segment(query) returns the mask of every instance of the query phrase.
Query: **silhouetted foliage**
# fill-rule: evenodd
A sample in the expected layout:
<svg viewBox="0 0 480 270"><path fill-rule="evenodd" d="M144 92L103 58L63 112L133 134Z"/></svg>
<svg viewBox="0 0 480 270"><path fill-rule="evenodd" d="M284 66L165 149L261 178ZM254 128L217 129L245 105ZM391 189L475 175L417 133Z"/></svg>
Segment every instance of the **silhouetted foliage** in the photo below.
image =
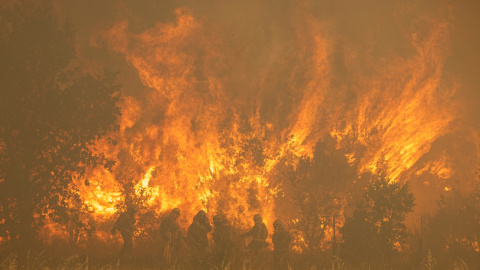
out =
<svg viewBox="0 0 480 270"><path fill-rule="evenodd" d="M341 230L344 242L343 257L358 265L365 264L374 264L378 266L382 266L393 258L395 254L400 251L407 237L407 229L404 223L407 214L412 211L414 204L414 198L409 189L408 184L392 183L384 176L374 177L366 188L363 200L357 206L352 216L346 218L345 224Z"/></svg>
<svg viewBox="0 0 480 270"><path fill-rule="evenodd" d="M345 195L345 191L348 187L350 181L356 177L354 169L349 165L344 153L335 148L335 139L328 137L325 140L317 143L315 149L313 158L302 157L294 170L291 171L289 177L295 190L294 200L300 208L301 218L293 227L303 233L308 248L313 249L317 249L325 235L326 226L331 226L331 220L332 216L338 214L338 199Z"/></svg>
<svg viewBox="0 0 480 270"><path fill-rule="evenodd" d="M439 209L432 217L428 219L427 232L425 238L426 244L431 251L434 258L438 261L438 265L443 269L452 269L456 261L461 260L472 266L480 267L480 259L479 255L480 247L480 190L478 187L475 191L468 195L459 194L456 190L449 196L443 196L439 202Z"/></svg>
<svg viewBox="0 0 480 270"><path fill-rule="evenodd" d="M27 1L0 11L0 138L1 163L0 197L3 219L2 235L18 248L27 249L34 243L36 231L47 217L65 225L69 222L80 222L78 217L74 218L80 210L78 195L72 181L83 177L87 166L102 165L109 166L114 165L94 149L93 142L114 127L119 111L116 105L119 88L115 85L113 76L108 74L101 79L79 74L70 64L75 57L74 32L68 24L62 23L55 15L51 6L41 2L31 3Z"/></svg>

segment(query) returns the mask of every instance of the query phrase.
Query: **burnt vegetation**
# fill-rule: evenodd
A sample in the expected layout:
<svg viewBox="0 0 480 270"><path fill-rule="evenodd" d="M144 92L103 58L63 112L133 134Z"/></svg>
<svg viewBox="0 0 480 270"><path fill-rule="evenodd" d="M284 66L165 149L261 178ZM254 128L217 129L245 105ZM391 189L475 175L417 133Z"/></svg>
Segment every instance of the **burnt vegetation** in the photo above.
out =
<svg viewBox="0 0 480 270"><path fill-rule="evenodd" d="M85 175L87 167L103 167L110 170L115 164L94 146L100 138L108 141L109 132L117 130L120 111L121 86L117 82L115 75L107 71L96 77L79 71L75 64L75 31L68 21L59 20L50 6L17 5L0 11L0 267L7 269L96 269L128 268L161 269L166 268L161 248L162 240L159 236L159 224L167 218L149 208L147 189L136 190L131 182L143 176L127 149L120 149L117 176L123 198L115 207L116 217L129 209L136 211L133 254L129 256L119 255L121 241L109 235L113 223L97 224L89 218L92 211L80 198L77 183L89 186L89 181ZM473 269L480 267L480 192L478 188L468 196L454 191L438 200L438 210L422 218L421 229L407 228L406 219L416 206L409 182L393 182L381 173L357 173L357 162L347 160L348 152L338 148L336 139L327 135L315 144L314 155L301 157L295 163L285 158L275 165L278 173L271 176L285 191L284 197L296 212L296 219L283 222L292 237L292 247L288 255L288 269L424 269ZM246 249L241 228L232 225L227 230L231 237L228 242L228 256L217 257L215 245L201 256L190 254L188 247L179 248L178 260L168 260L169 269L273 269L273 252L267 248L254 255ZM240 172L244 162L253 163L256 170L261 170L269 157L263 146L276 139L266 128L260 135L255 135L251 123L243 119L238 131L246 136L236 143L242 147L240 153L227 153L239 162L235 166ZM246 186L249 211L261 211L261 206L256 189ZM45 228L53 225L63 233L59 236L47 234ZM224 189L228 191L230 183L239 183L240 179L227 179ZM221 140L226 146L235 143L227 135ZM237 209L242 215L247 209ZM226 201L237 198L221 198Z"/></svg>

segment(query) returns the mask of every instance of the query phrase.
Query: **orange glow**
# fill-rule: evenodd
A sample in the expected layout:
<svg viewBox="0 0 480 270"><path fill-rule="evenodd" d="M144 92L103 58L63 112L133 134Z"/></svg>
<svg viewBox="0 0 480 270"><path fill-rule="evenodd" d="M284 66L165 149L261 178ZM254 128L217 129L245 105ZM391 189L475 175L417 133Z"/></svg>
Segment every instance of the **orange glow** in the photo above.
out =
<svg viewBox="0 0 480 270"><path fill-rule="evenodd" d="M153 89L150 102L142 105L132 97L126 97L123 103L119 137L120 147L127 150L142 171L143 178L135 181L137 196L141 189L148 198L148 203L159 215L175 207L181 207L184 222L188 222L196 211L203 208L211 215L222 211L241 229L249 228L253 214L260 213L270 229L275 218L275 199L280 187L271 181L275 173L275 167L281 159L287 156L299 157L312 155L313 147L318 137L308 140L316 120L315 115L322 102L322 94L318 90L328 88L328 41L318 33L309 40L313 46L312 77L304 97L295 114L291 127L284 131L282 136L270 136L276 126L261 119L258 111L246 119L241 119L242 112L234 110L231 115L232 120L226 128L218 129L230 106L225 94L222 80L216 77L215 62L218 54L215 48L217 41L212 41L199 22L185 9L176 10L178 18L176 24L158 24L153 28L137 35L130 35L127 31L128 22L123 22L111 29L106 37L112 50L124 54L126 59L136 68L143 83ZM161 123L142 123L144 131L128 134L129 129L134 129L141 117L149 114L157 101L160 109L166 108L165 120ZM193 64L197 61L205 62L204 81L199 81L194 74L197 70ZM204 93L191 91L203 87L214 100L205 105ZM322 30L312 21L307 23L313 33ZM193 48L204 52L202 58L192 53ZM113 203L120 201L114 198L118 193L111 193L109 201ZM196 121L201 129L192 130L192 121ZM117 153L114 149L105 151L113 154L114 160ZM252 143L260 148L246 149ZM101 211L98 203L90 202L96 206L96 211ZM245 124L252 130L243 131Z"/></svg>
<svg viewBox="0 0 480 270"><path fill-rule="evenodd" d="M281 163L295 166L301 157L313 157L315 144L330 135L337 141L337 149L345 150L347 162L358 169L358 174L366 172L378 173L385 172L391 181L405 180L407 173L420 175L425 172L444 180L449 179L455 172L446 153L438 160L429 162L417 172L409 171L420 158L429 152L432 142L453 129L451 125L458 115L454 104L446 108L442 101L451 98L457 85L446 86L441 83L446 52L442 46L448 38L451 26L447 22L431 20L425 38L419 38L415 32L408 36L413 53L407 57L394 56L379 60L365 59L351 47L344 55L346 67L355 79L351 90L357 98L345 108L328 103L332 90L332 57L336 40L329 33L329 24L319 22L311 16L296 17L295 38L291 43L294 61L285 82L294 99L291 110L286 116L276 113L282 108L274 108L272 116L266 117L262 106L270 101L251 100L243 96L242 92L231 94L229 87L235 89L237 84L256 95L277 86L268 86L269 75L279 69L276 62L264 55L256 71L248 73L242 65L245 61L222 34L211 31L205 23L186 8L175 10L177 20L173 23L158 23L143 32L135 34L129 31L129 22L121 21L108 30L92 38L91 45L98 46L106 41L109 50L123 57L135 69L144 88L145 96L124 94L120 103L122 115L118 120L119 130L108 135L117 143L113 145L100 138L94 148L116 162L111 171L91 167L86 174L89 183L78 182L79 194L93 219L99 223L111 223L125 205L125 191L130 183L133 188L132 195L145 199L147 209L164 216L174 207L181 208L180 224L185 230L198 210L204 209L210 217L220 212L226 215L237 229L245 230L252 225L252 216L260 213L272 234L274 221L279 213L293 223L298 222L298 213L285 213L275 207L283 188ZM327 216L324 220L325 237L322 247L327 248L333 240L333 229ZM294 251L301 251L308 245L299 231L294 237ZM357 61L365 61L374 68L368 75L355 68ZM337 228L343 226L346 198L341 198L340 216L337 221ZM98 232L99 237L107 238L106 232ZM445 192L452 188L446 185Z"/></svg>
<svg viewBox="0 0 480 270"><path fill-rule="evenodd" d="M359 92L369 87L368 94L360 98L356 109L348 117L348 124L343 128L333 127L331 134L337 138L339 147L348 147L347 142L353 141L359 146L367 146L367 153L355 153L355 158L358 159L360 172L370 171L377 174L380 165L392 181L398 180L402 173L411 168L417 160L430 150L430 144L440 136L451 131L451 123L456 117L455 104L445 109L442 101L451 97L456 89L455 85L449 88L441 86L442 71L445 49L441 46L448 36L450 27L449 23L433 21L431 25L431 31L425 39L418 39L414 33L411 37L411 44L415 49L416 55L410 59L394 58L389 62L383 62L380 70L376 70L378 78L361 79L358 83ZM450 170L445 168L431 172L447 179L451 174Z"/></svg>

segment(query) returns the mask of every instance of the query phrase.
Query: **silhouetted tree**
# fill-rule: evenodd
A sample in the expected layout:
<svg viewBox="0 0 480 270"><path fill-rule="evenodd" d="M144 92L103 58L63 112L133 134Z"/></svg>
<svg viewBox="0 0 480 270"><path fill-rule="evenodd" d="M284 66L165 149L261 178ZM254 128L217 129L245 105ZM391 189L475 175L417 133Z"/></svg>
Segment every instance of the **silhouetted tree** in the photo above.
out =
<svg viewBox="0 0 480 270"><path fill-rule="evenodd" d="M0 149L0 177L1 202L4 236L17 247L23 250L28 248L34 243L36 232L47 215L57 219L67 221L72 213L66 210L80 200L72 180L83 177L87 166L104 165L108 167L112 165L102 154L97 152L93 143L113 127L120 112L116 105L119 88L114 84L112 75L106 75L101 79L86 75L80 75L70 64L75 56L74 33L69 25L61 22L55 15L50 4L39 1L27 1L0 11Z"/></svg>
<svg viewBox="0 0 480 270"><path fill-rule="evenodd" d="M373 264L383 267L383 264L387 262L393 258L394 254L398 252L406 240L407 234L407 229L404 223L407 214L412 211L414 204L414 198L412 193L410 192L408 184L402 184L394 182L390 183L388 179L384 176L374 176L370 183L366 188L363 200L358 204L352 216L346 218L345 224L341 230L344 242L343 253L344 257L357 265L364 264Z"/></svg>
<svg viewBox="0 0 480 270"><path fill-rule="evenodd" d="M335 139L328 137L317 143L315 149L313 158L305 157L301 158L295 169L289 172L289 177L295 190L294 195L294 200L299 206L301 217L294 227L303 233L307 245L309 249L314 249L318 248L325 235L326 226L331 226L331 218L338 213L339 207L338 200L344 197L350 182L356 177L354 169L350 166L344 153L336 149Z"/></svg>
<svg viewBox="0 0 480 270"><path fill-rule="evenodd" d="M439 202L439 208L433 216L428 219L426 239L427 248L432 251L432 255L438 262L440 269L450 269L454 268L454 263L459 261L459 258L472 268L480 267L480 248L479 244L480 234L480 188L478 187L470 194L461 194L455 190L447 196L442 196Z"/></svg>

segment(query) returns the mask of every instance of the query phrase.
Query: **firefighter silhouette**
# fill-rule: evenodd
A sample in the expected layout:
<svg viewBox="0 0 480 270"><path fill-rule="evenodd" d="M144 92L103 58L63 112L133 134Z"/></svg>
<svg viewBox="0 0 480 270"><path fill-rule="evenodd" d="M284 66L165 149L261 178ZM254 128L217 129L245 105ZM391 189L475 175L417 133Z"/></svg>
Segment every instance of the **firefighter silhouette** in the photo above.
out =
<svg viewBox="0 0 480 270"><path fill-rule="evenodd" d="M273 224L274 228L274 233L272 237L272 241L274 246L274 261L276 270L281 270L288 269L288 259L289 247L291 242L291 238L288 232L284 227L281 220L277 219Z"/></svg>
<svg viewBox="0 0 480 270"><path fill-rule="evenodd" d="M208 237L208 233L213 230L204 210L201 210L194 216L192 224L188 228L186 241L190 249L191 255L200 255L205 254L208 250L209 246Z"/></svg>
<svg viewBox="0 0 480 270"><path fill-rule="evenodd" d="M256 214L253 218L254 222L254 226L246 233L241 236L246 237L251 237L252 239L249 243L247 247L251 250L257 255L259 251L268 246L268 243L266 243L266 240L268 236L268 231L266 226L263 221L262 217L258 214Z"/></svg>
<svg viewBox="0 0 480 270"><path fill-rule="evenodd" d="M213 253L215 263L218 265L218 268L222 269L229 265L233 257L234 243L232 239L231 228L226 217L222 214L218 214L213 217L213 224L214 226L212 234L212 238L214 242Z"/></svg>
<svg viewBox="0 0 480 270"><path fill-rule="evenodd" d="M183 241L183 236L181 231L177 220L180 215L180 211L178 208L174 208L168 216L164 219L160 225L159 231L162 239L163 239L162 254L165 263L169 264L176 260Z"/></svg>
<svg viewBox="0 0 480 270"><path fill-rule="evenodd" d="M120 254L129 255L132 253L133 247L133 234L135 222L136 222L134 217L136 210L132 207L128 207L126 212L121 213L117 219L112 229L112 233L114 236L118 230L122 237L124 243Z"/></svg>

